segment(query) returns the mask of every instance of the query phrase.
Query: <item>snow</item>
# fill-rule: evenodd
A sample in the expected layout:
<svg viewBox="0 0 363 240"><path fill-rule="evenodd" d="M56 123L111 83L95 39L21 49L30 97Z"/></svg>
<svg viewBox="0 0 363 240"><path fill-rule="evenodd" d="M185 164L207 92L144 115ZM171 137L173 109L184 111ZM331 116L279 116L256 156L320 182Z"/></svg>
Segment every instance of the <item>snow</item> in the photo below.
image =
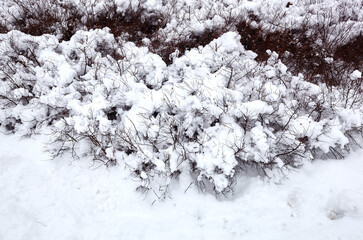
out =
<svg viewBox="0 0 363 240"><path fill-rule="evenodd" d="M361 88L362 69L349 69L342 80L346 83L335 87L308 82L303 73L294 74L278 53L267 49L269 59L263 63L259 62L258 55L242 45L243 32L238 32L233 22L245 17L254 26L267 33L278 30L323 27L324 37L315 41L323 45L325 40L342 45L363 33L363 13L360 0L307 1L247 0L187 0L173 1L151 0L141 1L115 0L118 15L131 9L146 11L141 20L160 14L167 18L165 24L154 34L161 44L167 46L211 30L223 29L223 34L206 44L202 41L186 51L177 49L169 55L173 62L166 64L153 45L155 39L143 36L142 43L129 42L127 35L116 36L110 28L94 29L81 28L68 40L62 39L59 32L35 37L16 30L15 19L22 19L20 5L10 1L0 0L0 27L8 25L8 33L0 34L0 129L4 134L0 134L0 240L37 239L252 239L363 239L363 150L353 152L362 141L363 111ZM95 0L88 3L82 0L67 0L77 4L84 18L108 9L104 0ZM333 55L323 54L327 65L336 64ZM344 157L349 154L344 160L328 160L331 156ZM340 35L348 26L350 31ZM54 2L54 10L61 8Z"/></svg>
<svg viewBox="0 0 363 240"><path fill-rule="evenodd" d="M362 73L360 71L356 70L351 74L351 78L354 79L354 80L362 77Z"/></svg>
<svg viewBox="0 0 363 240"><path fill-rule="evenodd" d="M244 164L271 165L282 168L287 165L297 166L335 148L343 154L351 145L345 134L349 131L357 131L361 127L363 115L359 101L355 100L356 91L351 91L352 97L341 89L329 90L327 85L308 83L302 74L294 76L281 61L277 52L268 51L270 57L264 65L256 61L256 53L246 50L241 43L239 33L230 31L213 40L209 44L188 50L181 56L175 56L173 64L168 65L156 54L149 51L147 47L138 47L134 43L115 38L108 28L85 31L79 31L68 41L60 42L53 36L46 35L35 37L14 30L7 34L3 41L30 49L39 57L39 65L27 58L27 64L18 64L15 72L9 65L18 54L16 49L4 47L0 65L4 66L4 81L0 81L0 95L4 96L1 102L4 113L0 115L3 128L28 135L46 129L52 131L55 136L47 147L55 156L60 151L72 149L75 157L79 153L78 148L82 144L82 153L92 155L96 159L104 161L128 162L130 173L140 174L141 185L156 191L166 186L178 172L195 173L194 178L211 183L217 192L222 192L232 186L235 171ZM108 55L116 49L124 58L117 60ZM159 186L153 180L157 174L165 179L165 183ZM345 119L349 108L355 115ZM12 40L14 34L19 38L19 43ZM81 138L90 144L80 143Z"/></svg>
<svg viewBox="0 0 363 240"><path fill-rule="evenodd" d="M187 175L181 175L179 182L174 184L170 190L169 197L164 201L158 201L156 196L151 192L144 194L134 190L137 185L128 175L129 173L120 165L110 168L100 167L96 164L90 166L90 161L84 160L74 161L65 155L62 159L49 160L49 156L43 150L48 136L40 136L29 139L22 139L17 135L6 136L0 135L0 240L83 239L209 239L342 239L357 240L363 238L363 150L353 153L346 160L319 160L306 164L296 172L288 173L287 178L278 182L264 180L254 176L239 177L233 197L228 199L221 196L200 193Z"/></svg>

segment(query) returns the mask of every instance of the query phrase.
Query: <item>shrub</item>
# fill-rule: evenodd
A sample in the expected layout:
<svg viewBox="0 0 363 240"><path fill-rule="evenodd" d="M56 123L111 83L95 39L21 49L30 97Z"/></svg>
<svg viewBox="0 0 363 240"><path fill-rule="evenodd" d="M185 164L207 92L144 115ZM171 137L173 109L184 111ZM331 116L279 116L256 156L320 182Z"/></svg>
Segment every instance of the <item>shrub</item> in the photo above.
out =
<svg viewBox="0 0 363 240"><path fill-rule="evenodd" d="M35 38L18 32L12 32L2 38L9 43L3 54L10 57L0 60L3 67L2 96L2 106L9 108L4 116L13 130L41 129L51 124L53 143L47 146L54 156L70 151L74 157L89 156L108 165L121 163L128 167L133 175L140 180L141 187L157 191L161 184L161 194L165 193L170 180L182 172L193 174L199 185L206 186L211 182L216 192L223 192L230 189L237 173L241 170L253 167L262 174L269 175L269 170L286 169L300 166L304 162L327 154L344 155L350 140L344 134L361 128L362 111L360 110L362 99L357 87L361 85L362 79L359 71L352 73L347 89L330 89L325 86L305 82L303 75L293 76L279 59L277 52L268 52L270 58L262 65L255 60L256 54L243 48L240 42L241 38L236 32L229 32L214 40L206 46L188 51L168 66L156 55L131 43L115 39L109 30L79 31L67 42L59 43L55 37L45 36ZM14 61L17 65L14 72L10 66ZM19 40L16 45L12 44L14 37Z"/></svg>
<svg viewBox="0 0 363 240"><path fill-rule="evenodd" d="M293 28L288 26L272 27L270 22L245 9L246 17L238 15L225 16L218 26L215 14L224 15L213 7L207 12L201 8L192 10L186 6L171 2L162 7L170 8L171 17L161 10L150 8L145 1L136 5L113 1L85 3L75 5L70 1L43 0L32 5L16 0L11 20L22 32L13 30L1 35L0 86L1 125L6 132L18 131L25 135L51 131L52 142L46 147L54 157L70 152L74 158L89 157L106 165L123 164L140 183L140 189L153 190L161 198L166 196L171 181L181 173L191 174L198 185L205 189L210 188L217 193L225 193L233 189L238 173L252 169L262 175L267 176L301 166L304 162L331 156L344 157L354 144L356 135L362 133L363 107L361 57L353 52L342 54L348 47L360 52L361 35L353 38L347 37L350 24L337 27L338 22L333 15L327 15L323 22L313 23L308 19ZM207 20L201 24L187 25L201 16ZM43 9L31 9L39 3ZM186 22L171 23L176 18ZM174 16L179 11L184 14Z"/></svg>
<svg viewBox="0 0 363 240"><path fill-rule="evenodd" d="M156 5L151 6L147 1L130 2L109 0L105 1L82 1L76 2L72 0L62 1L57 0L27 1L11 0L12 10L8 10L9 19L5 18L0 31L6 32L6 28L14 28L26 33L37 36L45 34L56 34L60 40L69 40L78 30L110 28L112 34L116 37L121 37L125 40L132 41L138 46L147 46L149 50L161 56L165 63L171 64L175 56L184 54L186 50L205 45L226 32L236 30L240 33L242 43L246 49L251 50L258 54L257 61L266 61L269 57L265 50L274 51L278 53L282 61L293 74L303 73L308 81L315 83L322 82L330 86L336 86L355 69L362 71L360 58L362 50L361 37L359 33L359 14L355 11L360 7L353 1L335 4L329 7L317 2L312 2L306 6L302 3L296 6L303 10L304 17L293 21L284 21L289 18L288 9L295 8L294 4L281 5L277 3L266 8L259 8L251 9L246 6L233 3L226 3L222 0L216 1L211 5L206 3L179 3L171 1L160 6ZM311 9L320 9L320 14Z"/></svg>

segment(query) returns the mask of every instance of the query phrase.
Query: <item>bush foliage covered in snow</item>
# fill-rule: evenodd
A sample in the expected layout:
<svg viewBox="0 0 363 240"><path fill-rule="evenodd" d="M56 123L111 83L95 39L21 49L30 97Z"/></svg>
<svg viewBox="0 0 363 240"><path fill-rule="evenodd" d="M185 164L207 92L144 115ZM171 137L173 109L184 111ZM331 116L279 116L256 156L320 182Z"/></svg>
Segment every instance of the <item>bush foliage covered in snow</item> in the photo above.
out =
<svg viewBox="0 0 363 240"><path fill-rule="evenodd" d="M295 69L280 60L286 58L271 50L266 51L267 58L263 62L258 59L259 55L249 49L243 42L246 37L232 27L226 32L222 32L204 46L192 46L168 55L170 62L158 54L152 47L156 37L141 29L141 37L153 37L136 41L125 35L116 36L112 25L108 28L75 31L67 40L64 36L45 34L33 36L17 30L12 30L0 35L0 79L1 125L6 132L18 131L27 136L51 129L53 142L48 145L48 149L55 157L65 152L71 152L74 158L89 156L108 165L124 163L140 182L140 188L157 190L165 194L171 180L183 172L190 173L201 186L211 185L217 193L230 190L238 172L248 169L256 169L259 173L269 176L271 170L281 170L301 166L304 162L329 155L341 157L353 147L354 135L362 131L363 111L363 90L361 69L344 68L343 75L333 72L331 77L340 76L339 84L329 84L324 81L312 81L300 73L294 75ZM225 26L226 16L215 13L218 9L211 8L212 15L203 16L205 26L191 20L207 12L194 10L192 16L170 15L170 22L163 24L164 28L153 29L161 36L168 32L173 32L169 39L163 39L167 45L190 35L189 30L204 32L207 27L218 29L218 25ZM146 1L141 9L146 12L163 12L170 4L163 5L158 2L153 5ZM15 5L8 8L15 20L25 12L16 11L23 2L14 0ZM250 11L261 9L251 6L254 2L245 2L242 6ZM113 7L118 5L117 12L131 7L122 8L124 1L115 1ZM335 62L331 56L323 55L326 66ZM58 1L49 1L53 7L62 7ZM109 5L96 5L101 13ZM242 8L231 3L232 10ZM267 26L274 19L265 19ZM191 24L195 25L183 28L182 24ZM346 66L341 61L334 66ZM181 19L189 19L189 23L184 23ZM137 10L140 5L131 8Z"/></svg>

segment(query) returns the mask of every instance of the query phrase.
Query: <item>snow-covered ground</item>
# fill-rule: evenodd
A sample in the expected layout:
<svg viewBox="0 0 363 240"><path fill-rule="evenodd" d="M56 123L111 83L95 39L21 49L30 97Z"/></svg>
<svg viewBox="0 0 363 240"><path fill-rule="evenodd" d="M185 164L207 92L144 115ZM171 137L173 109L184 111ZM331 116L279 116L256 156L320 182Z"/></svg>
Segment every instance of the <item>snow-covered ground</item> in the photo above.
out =
<svg viewBox="0 0 363 240"><path fill-rule="evenodd" d="M229 239L363 239L363 151L354 153L345 160L335 160L315 161L311 164L307 164L297 172L292 172L281 184L267 183L256 177L239 178L234 199L217 199L211 194L198 193L198 189L193 184L188 188L190 182L187 176L182 176L178 186L174 186L169 199L163 202L156 201L152 205L153 193L147 195L139 193L134 190L137 184L128 177L128 173L121 165L109 168L90 166L90 161L73 161L67 158L51 160L43 150L47 138L20 139L18 135L6 136L1 135L0 140L0 239L9 240L104 239L196 239L200 240Z"/></svg>

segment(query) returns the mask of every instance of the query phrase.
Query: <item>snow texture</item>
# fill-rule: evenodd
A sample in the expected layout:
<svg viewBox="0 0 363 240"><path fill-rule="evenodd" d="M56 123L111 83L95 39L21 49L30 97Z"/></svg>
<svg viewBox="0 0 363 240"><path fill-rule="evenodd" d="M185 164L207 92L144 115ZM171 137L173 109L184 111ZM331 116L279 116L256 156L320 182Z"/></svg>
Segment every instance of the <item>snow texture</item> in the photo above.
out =
<svg viewBox="0 0 363 240"><path fill-rule="evenodd" d="M178 184L173 185L173 192L165 202L153 201L158 198L152 193L145 195L134 191L136 184L122 166L108 168L92 165L85 161L74 161L67 157L55 160L49 160L49 155L43 152L43 145L47 138L43 137L21 140L18 135L8 136L1 135L0 140L0 236L1 240L96 239L203 239L207 240L220 239L317 239L343 239L358 240L363 238L363 166L362 151L353 154L345 160L333 160L317 161L311 164L307 164L297 172L291 173L288 178L276 184L266 182L258 177L246 176L239 179L233 199L225 201L224 197L217 199L212 195L200 193L188 175L182 175Z"/></svg>

